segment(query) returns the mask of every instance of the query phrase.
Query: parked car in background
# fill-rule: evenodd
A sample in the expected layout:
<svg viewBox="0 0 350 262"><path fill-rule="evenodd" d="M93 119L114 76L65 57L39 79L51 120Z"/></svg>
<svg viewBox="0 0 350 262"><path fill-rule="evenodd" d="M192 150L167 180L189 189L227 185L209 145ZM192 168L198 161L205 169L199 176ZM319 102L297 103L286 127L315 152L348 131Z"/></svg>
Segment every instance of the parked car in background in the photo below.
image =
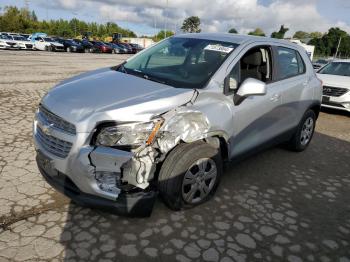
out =
<svg viewBox="0 0 350 262"><path fill-rule="evenodd" d="M48 183L77 203L86 206L105 209L118 213L136 216L146 216L150 214L158 192L166 204L174 211L196 206L205 202L214 195L222 175L223 161L232 160L280 143L286 143L290 149L299 152L305 150L311 142L321 103L322 91L321 81L317 78L309 58L303 48L288 41L231 34L204 34L198 33L170 37L130 58L120 65L83 74L64 81L48 92L42 100L36 113L33 132L39 170ZM183 49L174 56L165 50Z"/></svg>
<svg viewBox="0 0 350 262"><path fill-rule="evenodd" d="M329 63L329 60L323 59L318 59L317 61L313 62L313 67L316 71L317 70Z"/></svg>
<svg viewBox="0 0 350 262"><path fill-rule="evenodd" d="M74 39L72 40L78 44L80 44L83 48L85 53L92 52L94 52L94 47L93 47L94 45L86 39Z"/></svg>
<svg viewBox="0 0 350 262"><path fill-rule="evenodd" d="M136 53L142 51L144 48L138 44L130 43L130 44L136 51Z"/></svg>
<svg viewBox="0 0 350 262"><path fill-rule="evenodd" d="M132 54L137 51L135 50L137 49L133 50L133 49L129 44L121 42L119 42L115 43L125 48L126 49L128 54Z"/></svg>
<svg viewBox="0 0 350 262"><path fill-rule="evenodd" d="M93 44L93 48L94 52L103 53L112 53L113 51L113 49L112 48L101 41L89 41Z"/></svg>
<svg viewBox="0 0 350 262"><path fill-rule="evenodd" d="M17 34L12 34L7 36L9 37L9 38L16 42L18 48L20 49L29 50L33 50L33 43L32 43L27 39L21 35Z"/></svg>
<svg viewBox="0 0 350 262"><path fill-rule="evenodd" d="M53 39L59 43L61 43L64 47L65 51L70 52L80 52L80 53L84 52L84 48L81 44L77 43L71 39L54 38L56 39Z"/></svg>
<svg viewBox="0 0 350 262"><path fill-rule="evenodd" d="M22 36L26 39L28 40L30 36L30 34L19 34Z"/></svg>
<svg viewBox="0 0 350 262"><path fill-rule="evenodd" d="M0 49L19 49L19 48L16 42L12 40L13 39L6 34L0 34Z"/></svg>
<svg viewBox="0 0 350 262"><path fill-rule="evenodd" d="M325 107L343 110L350 112L350 60L334 60L322 68L317 72L318 77L323 81L323 91L322 106Z"/></svg>
<svg viewBox="0 0 350 262"><path fill-rule="evenodd" d="M34 44L34 49L44 51L65 51L63 44L57 42L52 39L53 38L47 37L37 36L31 39L31 40Z"/></svg>
<svg viewBox="0 0 350 262"><path fill-rule="evenodd" d="M123 54L127 53L127 49L121 46L114 43L110 43L104 42L106 45L112 48L112 53L117 54Z"/></svg>

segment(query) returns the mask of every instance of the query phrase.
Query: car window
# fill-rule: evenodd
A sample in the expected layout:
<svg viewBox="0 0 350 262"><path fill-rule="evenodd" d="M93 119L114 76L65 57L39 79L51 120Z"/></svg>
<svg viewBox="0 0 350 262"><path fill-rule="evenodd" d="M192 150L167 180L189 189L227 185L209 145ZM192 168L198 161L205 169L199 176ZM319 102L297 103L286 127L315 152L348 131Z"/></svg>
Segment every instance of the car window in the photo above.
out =
<svg viewBox="0 0 350 262"><path fill-rule="evenodd" d="M281 47L277 47L277 53L276 60L278 69L278 73L277 80L280 80L296 76L305 72L305 65L299 53L295 50L289 48Z"/></svg>
<svg viewBox="0 0 350 262"><path fill-rule="evenodd" d="M187 88L203 88L209 80L230 54L239 44L228 42L224 42L215 40L175 37L171 37L148 49L144 52L127 61L124 67L128 73L133 74L160 82L176 87Z"/></svg>
<svg viewBox="0 0 350 262"><path fill-rule="evenodd" d="M272 75L271 64L272 66L270 48L265 46L261 47L258 47L251 49L247 52L244 55L236 65L234 66L229 75L228 83L229 87L229 92L236 91L244 81L249 78L253 78L261 81L267 83L272 80Z"/></svg>
<svg viewBox="0 0 350 262"><path fill-rule="evenodd" d="M345 76L350 76L350 63L348 62L331 62L320 70L318 73L321 74L327 74Z"/></svg>

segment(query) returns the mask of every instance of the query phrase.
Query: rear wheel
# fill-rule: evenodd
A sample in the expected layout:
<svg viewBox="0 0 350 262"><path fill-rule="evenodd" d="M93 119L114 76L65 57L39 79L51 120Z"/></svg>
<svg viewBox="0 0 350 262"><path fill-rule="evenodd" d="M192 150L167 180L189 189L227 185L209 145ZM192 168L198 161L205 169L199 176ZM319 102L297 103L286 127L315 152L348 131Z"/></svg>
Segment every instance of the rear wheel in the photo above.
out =
<svg viewBox="0 0 350 262"><path fill-rule="evenodd" d="M295 133L291 139L288 143L289 148L294 151L299 152L304 151L308 146L312 139L314 132L316 121L316 116L313 110L308 110L304 115L298 126L298 127Z"/></svg>
<svg viewBox="0 0 350 262"><path fill-rule="evenodd" d="M204 142L198 142L190 144L180 144L168 155L161 168L158 180L160 194L167 206L174 210L179 210L183 208L189 208L200 204L210 199L216 190L219 183L222 172L222 161L219 149L215 148Z"/></svg>

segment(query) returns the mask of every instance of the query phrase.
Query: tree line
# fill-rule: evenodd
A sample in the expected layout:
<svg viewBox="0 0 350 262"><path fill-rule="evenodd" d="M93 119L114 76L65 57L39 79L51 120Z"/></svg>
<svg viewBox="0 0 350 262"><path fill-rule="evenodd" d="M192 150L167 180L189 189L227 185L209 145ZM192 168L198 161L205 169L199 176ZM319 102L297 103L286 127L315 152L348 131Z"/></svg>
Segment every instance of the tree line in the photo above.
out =
<svg viewBox="0 0 350 262"><path fill-rule="evenodd" d="M70 20L58 19L60 20L39 21L34 11L31 11L25 8L20 9L15 6L6 6L3 11L3 13L0 17L0 32L16 32L27 33L42 32L51 35L66 37L75 37L83 34L86 32L90 32L92 37L102 38L110 36L114 33L120 33L125 37L136 37L136 35L133 31L122 28L115 23L109 22L102 24L91 22L87 22L74 18Z"/></svg>
<svg viewBox="0 0 350 262"><path fill-rule="evenodd" d="M350 57L350 35L345 31L337 27L331 28L326 33L316 32L310 32L298 31L294 33L293 38L298 39L307 44L314 45L315 47L315 55L320 56L329 57L337 55L339 57ZM185 32L192 33L201 31L200 26L200 21L199 17L189 17L184 20L183 24L181 29ZM270 38L284 39L286 33L290 30L283 25L282 24L278 31L272 32ZM267 36L261 28L256 28L256 29L248 33L248 35L263 36ZM230 33L236 34L239 32L234 28L232 28L227 31Z"/></svg>
<svg viewBox="0 0 350 262"><path fill-rule="evenodd" d="M100 24L95 22L87 22L74 18L70 20L61 19L57 20L48 20L39 21L35 12L24 8L19 9L15 6L6 6L0 16L0 32L17 32L26 33L43 32L49 35L68 37L75 37L83 34L86 32L90 32L91 37L104 38L110 36L114 33L120 33L125 37L137 37L133 31L123 28L112 22L108 22L104 24ZM350 57L350 35L339 28L330 28L327 33L296 31L292 38L302 39L302 41L315 46L315 55L320 56L334 56L337 51L340 57ZM181 29L184 33L196 33L201 32L200 24L201 24L200 18L196 16L190 16L184 20ZM174 34L175 32L162 30L152 37L155 42ZM283 39L286 33L289 29L282 25L279 30L272 33L270 37L275 38ZM261 28L258 28L248 33L249 35L266 36L265 32ZM234 27L227 32L232 33L239 33Z"/></svg>

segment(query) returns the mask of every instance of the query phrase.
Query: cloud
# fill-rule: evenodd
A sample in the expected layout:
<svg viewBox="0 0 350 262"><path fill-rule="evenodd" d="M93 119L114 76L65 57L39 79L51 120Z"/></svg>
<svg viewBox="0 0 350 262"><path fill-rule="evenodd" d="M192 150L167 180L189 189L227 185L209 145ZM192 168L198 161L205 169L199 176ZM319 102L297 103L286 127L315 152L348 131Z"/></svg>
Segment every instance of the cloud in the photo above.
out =
<svg viewBox="0 0 350 262"><path fill-rule="evenodd" d="M317 7L318 0L270 0L267 4L263 5L257 0L168 0L127 0L53 0L52 2L66 9L75 9L82 8L83 4L92 7L94 12L98 12L97 16L103 21L108 21L125 22L146 25L150 27L164 28L166 22L168 28L172 30L180 28L183 20L187 17L193 15L200 16L202 23L202 31L215 32L226 32L229 28L234 27L241 33L246 33L258 27L263 29L268 34L278 29L283 24L291 30L286 34L290 35L299 30L310 31L319 31L324 32L329 28L333 26L340 26L345 30L350 32L350 25L343 21L332 22L319 14ZM336 0L338 5L345 8L349 6L348 0Z"/></svg>

